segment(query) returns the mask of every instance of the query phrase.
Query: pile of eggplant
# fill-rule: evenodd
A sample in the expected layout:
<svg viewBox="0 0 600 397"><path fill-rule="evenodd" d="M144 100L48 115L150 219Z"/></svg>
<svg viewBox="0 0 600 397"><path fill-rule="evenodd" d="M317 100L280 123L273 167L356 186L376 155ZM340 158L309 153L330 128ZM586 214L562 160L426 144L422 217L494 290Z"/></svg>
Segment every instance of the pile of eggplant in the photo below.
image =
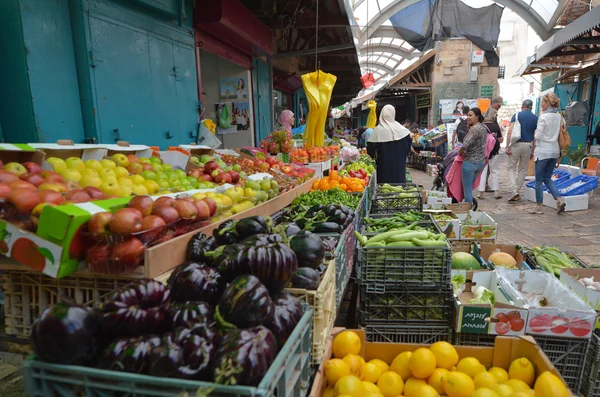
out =
<svg viewBox="0 0 600 397"><path fill-rule="evenodd" d="M307 208L301 206L283 211L280 217L282 224L295 224L299 229L314 232L312 233L333 234L341 234L345 229L353 220L355 215L354 210L346 206L339 204L330 204L328 205L316 204Z"/></svg>
<svg viewBox="0 0 600 397"><path fill-rule="evenodd" d="M251 217L236 221L228 221L219 226L209 238L201 232L191 239L187 248L187 261L174 269L166 285L154 280L137 280L116 291L95 310L65 303L56 304L45 310L33 326L31 338L34 351L39 359L59 364L78 365L164 377L214 382L219 384L257 386L302 317L303 309L299 300L284 291L285 287L318 287L325 250L319 237L309 232L300 230L288 237L274 233L270 220L262 217Z"/></svg>

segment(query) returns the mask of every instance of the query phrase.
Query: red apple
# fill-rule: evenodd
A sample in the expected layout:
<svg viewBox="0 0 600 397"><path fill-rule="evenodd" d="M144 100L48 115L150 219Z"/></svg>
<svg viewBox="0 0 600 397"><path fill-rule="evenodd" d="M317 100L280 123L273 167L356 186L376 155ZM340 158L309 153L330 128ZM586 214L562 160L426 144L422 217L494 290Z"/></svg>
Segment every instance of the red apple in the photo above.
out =
<svg viewBox="0 0 600 397"><path fill-rule="evenodd" d="M191 202L193 203L195 200L192 196L187 196L185 197L177 199L180 200Z"/></svg>
<svg viewBox="0 0 600 397"><path fill-rule="evenodd" d="M231 183L236 184L239 182L240 178L240 176L238 172L234 171L230 171L228 172L231 178Z"/></svg>
<svg viewBox="0 0 600 397"><path fill-rule="evenodd" d="M165 205L173 207L176 201L174 198L166 196L161 196L163 197L159 197L154 203L154 207L164 206Z"/></svg>
<svg viewBox="0 0 600 397"><path fill-rule="evenodd" d="M29 173L29 172L25 174L20 176L20 180L26 181L36 186L36 187L46 182L46 181L40 174L36 173Z"/></svg>
<svg viewBox="0 0 600 397"><path fill-rule="evenodd" d="M9 187L10 185L11 189L24 188L32 189L37 190L36 187L36 186L29 182L21 180L16 180L14 181L9 183Z"/></svg>
<svg viewBox="0 0 600 397"><path fill-rule="evenodd" d="M166 224L165 221L160 217L156 215L149 215L145 217L144 217L142 221L142 230L148 230L167 225Z"/></svg>
<svg viewBox="0 0 600 397"><path fill-rule="evenodd" d="M209 174L213 172L215 170L220 168L218 163L215 161L208 161L204 166L204 173L208 173Z"/></svg>
<svg viewBox="0 0 600 397"><path fill-rule="evenodd" d="M0 198L2 198L2 199L6 198L12 189L11 190L10 186L4 183L0 183Z"/></svg>
<svg viewBox="0 0 600 397"><path fill-rule="evenodd" d="M200 220L204 220L209 219L212 215L211 216L211 211L209 205L205 201L201 200L197 200L193 203L196 208L197 212L196 219Z"/></svg>
<svg viewBox="0 0 600 397"><path fill-rule="evenodd" d="M144 255L145 248L143 244L139 239L135 238L131 238L117 244L113 247L112 252L111 259L116 262L124 265L128 267L132 267L136 266L141 263Z"/></svg>
<svg viewBox="0 0 600 397"><path fill-rule="evenodd" d="M219 184L232 183L232 178L230 174L222 172L215 177L215 182Z"/></svg>
<svg viewBox="0 0 600 397"><path fill-rule="evenodd" d="M154 205L154 202L150 196L145 195L143 196L136 196L131 199L127 207L138 209L144 218L152 213L152 209Z"/></svg>
<svg viewBox="0 0 600 397"><path fill-rule="evenodd" d="M151 164L146 163L142 163L142 167L144 171L153 171L153 168Z"/></svg>
<svg viewBox="0 0 600 397"><path fill-rule="evenodd" d="M126 168L131 174L136 174L134 175L141 174L144 170L144 168L141 163L137 162L132 162L134 163L130 163Z"/></svg>
<svg viewBox="0 0 600 397"><path fill-rule="evenodd" d="M113 217L113 214L110 212L100 212L93 214L91 218L88 223L88 231L91 233L95 233L104 234L108 233L109 229L109 224Z"/></svg>
<svg viewBox="0 0 600 397"><path fill-rule="evenodd" d="M195 219L198 213L195 205L191 202L183 200L177 200L174 206L178 213L181 218L190 219Z"/></svg>
<svg viewBox="0 0 600 397"><path fill-rule="evenodd" d="M109 263L111 259L112 249L111 245L105 244L97 244L87 250L86 255L86 262L90 267L92 269L100 267L105 268Z"/></svg>
<svg viewBox="0 0 600 397"><path fill-rule="evenodd" d="M91 186L89 186L84 188L84 189L90 196L92 200L101 200L106 198L105 194L99 188Z"/></svg>
<svg viewBox="0 0 600 397"><path fill-rule="evenodd" d="M208 182L212 182L213 180L211 176L207 174L202 174L199 178L200 181L204 180L204 181Z"/></svg>
<svg viewBox="0 0 600 397"><path fill-rule="evenodd" d="M18 180L20 179L15 175L9 172L2 170L0 170L0 183L11 184L9 183Z"/></svg>
<svg viewBox="0 0 600 397"><path fill-rule="evenodd" d="M28 173L42 174L42 168L39 164L32 162L26 162L22 165L26 168L27 172Z"/></svg>
<svg viewBox="0 0 600 397"><path fill-rule="evenodd" d="M179 219L179 213L174 207L167 205L157 206L155 205L153 209L153 215L156 215L162 218L165 222L167 224L173 223Z"/></svg>
<svg viewBox="0 0 600 397"><path fill-rule="evenodd" d="M76 190L71 190L66 193L65 196L66 200L67 200L73 203L83 203L91 201L91 197L90 196L85 190L81 189L74 189Z"/></svg>
<svg viewBox="0 0 600 397"><path fill-rule="evenodd" d="M131 155L127 155L127 157L129 161L130 165L132 163L138 163L140 162L139 158L135 155L129 154Z"/></svg>
<svg viewBox="0 0 600 397"><path fill-rule="evenodd" d="M187 175L195 178L198 179L202 173L200 169L193 169L188 172Z"/></svg>
<svg viewBox="0 0 600 397"><path fill-rule="evenodd" d="M280 170L280 166L276 164L272 166L271 165L271 170L275 170L278 171Z"/></svg>
<svg viewBox="0 0 600 397"><path fill-rule="evenodd" d="M37 206L40 202L37 191L33 189L27 188L13 188L7 197L7 201L15 206L18 212L25 214L31 212L35 206Z"/></svg>
<svg viewBox="0 0 600 397"><path fill-rule="evenodd" d="M52 190L41 190L37 192L40 199L41 203L52 203L58 205L64 204L66 200L64 196L60 193Z"/></svg>
<svg viewBox="0 0 600 397"><path fill-rule="evenodd" d="M210 212L210 216L214 216L217 210L217 205L215 201L212 198L206 197L201 200L203 201L208 205Z"/></svg>
<svg viewBox="0 0 600 397"><path fill-rule="evenodd" d="M41 174L44 179L49 182L58 182L62 183L65 182L63 177L59 174L53 171L46 170L41 173Z"/></svg>
<svg viewBox="0 0 600 397"><path fill-rule="evenodd" d="M266 158L266 162L271 166L275 164L277 164L278 160L276 157L270 156Z"/></svg>
<svg viewBox="0 0 600 397"><path fill-rule="evenodd" d="M141 227L143 217L140 211L134 208L123 208L118 210L114 213L112 218L109 224L109 229L111 233L119 234L122 235L139 232L141 230L142 226Z"/></svg>
<svg viewBox="0 0 600 397"><path fill-rule="evenodd" d="M65 183L67 190L67 191L76 190L81 190L82 188L78 183L71 181L69 181Z"/></svg>

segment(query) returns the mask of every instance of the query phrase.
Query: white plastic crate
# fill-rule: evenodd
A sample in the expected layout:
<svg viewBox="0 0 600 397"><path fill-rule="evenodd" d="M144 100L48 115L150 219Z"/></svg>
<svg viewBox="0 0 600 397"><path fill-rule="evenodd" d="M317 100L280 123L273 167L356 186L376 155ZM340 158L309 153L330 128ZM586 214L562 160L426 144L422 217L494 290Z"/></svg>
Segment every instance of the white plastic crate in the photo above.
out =
<svg viewBox="0 0 600 397"><path fill-rule="evenodd" d="M584 195L568 196L564 196L563 198L566 204L565 210L566 212L582 210L588 209L589 205L589 194L582 194ZM556 202L550 193L544 191L543 196L543 205L552 208L557 209ZM524 195L525 199L532 202L536 202L535 195L535 189L525 187Z"/></svg>

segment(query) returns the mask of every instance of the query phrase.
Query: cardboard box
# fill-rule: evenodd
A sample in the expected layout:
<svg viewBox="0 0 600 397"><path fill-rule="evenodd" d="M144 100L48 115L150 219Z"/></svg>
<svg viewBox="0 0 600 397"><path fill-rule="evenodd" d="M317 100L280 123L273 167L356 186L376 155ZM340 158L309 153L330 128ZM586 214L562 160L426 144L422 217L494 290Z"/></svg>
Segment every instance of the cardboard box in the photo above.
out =
<svg viewBox="0 0 600 397"><path fill-rule="evenodd" d="M452 203L454 204L450 204L446 205L447 209L451 211L455 214L469 213L470 212L472 208L472 204L470 203Z"/></svg>
<svg viewBox="0 0 600 397"><path fill-rule="evenodd" d="M595 281L600 282L600 269L586 268L570 268L561 270L560 281L562 282L593 309L600 312L600 292L594 289L588 288L576 281L580 278L589 278L593 277ZM600 317L596 323L595 329L600 329Z"/></svg>
<svg viewBox="0 0 600 397"><path fill-rule="evenodd" d="M486 368L499 367L508 371L511 362L518 358L525 357L530 360L536 371L536 377L547 370L565 382L559 372L552 364L532 337L526 336L514 337L500 336L495 339L495 346L493 347L454 346L460 358L473 357L478 359ZM398 354L408 351L413 351L421 347L427 347L431 345L395 343L367 342L364 330L352 330L358 334L361 340L361 349L360 356L367 361L377 358L382 360L389 365ZM327 385L324 371L325 363L332 357L330 340L321 364L318 369L308 397L321 397ZM332 339L345 329L335 327L332 332Z"/></svg>
<svg viewBox="0 0 600 397"><path fill-rule="evenodd" d="M525 334L525 326L528 313L526 309L517 306L499 289L495 272L487 270L468 271L462 270L452 270L452 275L461 274L469 281L465 286L465 290L458 296L455 295L455 330L460 333L481 334L516 336ZM482 286L494 292L495 304L473 304L468 302L475 297L473 292L478 286ZM511 322L507 322L509 313L512 317L519 317Z"/></svg>
<svg viewBox="0 0 600 397"><path fill-rule="evenodd" d="M469 213L462 213L456 214L461 223L460 228L460 240L485 239L495 240L497 235L497 224L487 213L470 211ZM468 222L466 219L470 218Z"/></svg>
<svg viewBox="0 0 600 397"><path fill-rule="evenodd" d="M448 240L458 240L460 233L460 221L455 214L448 210L427 210L426 212L430 213L433 217L440 230L446 234ZM436 214L443 214L448 215L453 217L455 219L449 220L436 220L435 217Z"/></svg>
<svg viewBox="0 0 600 397"><path fill-rule="evenodd" d="M107 151L105 155L106 157L110 157L115 154L123 154L128 155L132 154L136 156L141 158L143 157L147 158L152 157L154 151L151 147L143 145L132 145L128 142L124 141L120 141L115 144L99 144L98 146L106 149Z"/></svg>
<svg viewBox="0 0 600 397"><path fill-rule="evenodd" d="M525 271L497 268L498 283L509 295L517 305L528 309L528 318L526 326L526 333L532 335L544 335L569 338L590 338L596 324L597 312L551 274L540 270L529 270ZM544 305L540 304L541 299Z"/></svg>
<svg viewBox="0 0 600 397"><path fill-rule="evenodd" d="M25 162L33 162L42 165L44 160L45 155L44 153L29 145L25 144L12 144L0 143L0 160L5 164L12 162L24 163Z"/></svg>
<svg viewBox="0 0 600 397"><path fill-rule="evenodd" d="M444 192L434 191L424 191L424 200L423 209L434 209L432 210L446 209L448 204L452 204L452 199L447 197L447 196Z"/></svg>
<svg viewBox="0 0 600 397"><path fill-rule="evenodd" d="M327 172L331 167L331 160L325 161L327 162L310 163L304 167L306 167L315 170L315 172L314 176L321 178L325 172Z"/></svg>
<svg viewBox="0 0 600 397"><path fill-rule="evenodd" d="M490 264L488 260L491 255L496 252L503 252L508 254L515 258L516 262L520 269L525 270L531 270L531 267L526 263L525 258L521 250L520 250L514 245L501 244L485 243L480 243L478 253L479 259L483 267L490 268L488 269L494 270L493 265Z"/></svg>
<svg viewBox="0 0 600 397"><path fill-rule="evenodd" d="M91 160L102 160L106 155L108 149L92 144L75 144L71 141L67 140L61 140L56 143L32 143L31 146L45 153L45 158L42 164L42 168L45 170L53 170L53 166L46 161L45 160L51 157L56 157L64 160L70 157L75 157L80 158L84 161Z"/></svg>

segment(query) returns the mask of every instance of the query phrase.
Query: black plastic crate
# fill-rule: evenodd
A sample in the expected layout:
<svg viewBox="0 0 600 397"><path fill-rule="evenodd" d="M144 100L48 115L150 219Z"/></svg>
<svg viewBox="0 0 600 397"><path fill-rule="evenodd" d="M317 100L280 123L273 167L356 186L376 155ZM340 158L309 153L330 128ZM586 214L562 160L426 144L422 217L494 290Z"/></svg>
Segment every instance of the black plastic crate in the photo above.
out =
<svg viewBox="0 0 600 397"><path fill-rule="evenodd" d="M450 285L451 277L451 263L452 249L447 242L445 247L363 247L357 244L358 257L357 272L357 278L362 284L374 283L387 285L433 287L445 287Z"/></svg>
<svg viewBox="0 0 600 397"><path fill-rule="evenodd" d="M451 342L452 336L452 332L451 328L447 326L411 325L389 325L381 324L379 325L368 325L362 328L365 332L367 342L401 343L422 344L432 344L439 341L444 341Z"/></svg>
<svg viewBox="0 0 600 397"><path fill-rule="evenodd" d="M424 228L430 228L432 233L442 233L442 231L439 227L437 223L433 218L432 214L426 213L423 220L418 221L418 226ZM360 231L362 235L370 237L381 233L383 232L367 232L366 229L368 225L364 220L364 216L361 220ZM381 218L389 218L395 214L369 214L368 218L374 219Z"/></svg>
<svg viewBox="0 0 600 397"><path fill-rule="evenodd" d="M496 336L497 335L481 334L459 333L455 333L454 338L453 344L460 346L494 347Z"/></svg>
<svg viewBox="0 0 600 397"><path fill-rule="evenodd" d="M423 211L423 199L421 194L411 197L400 197L392 195L375 196L372 201L371 206L370 214L391 214L399 212L404 212L414 210Z"/></svg>
<svg viewBox="0 0 600 397"><path fill-rule="evenodd" d="M532 335L539 346L560 373L571 390L575 392L579 391L582 384L583 371L590 343L590 339L558 337L538 335Z"/></svg>
<svg viewBox="0 0 600 397"><path fill-rule="evenodd" d="M585 397L600 397L600 337L595 333L593 333L591 338L588 352L585 363L583 374L581 391Z"/></svg>
<svg viewBox="0 0 600 397"><path fill-rule="evenodd" d="M449 287L444 288L414 288L410 289L371 284L360 286L360 323L364 326L374 324L389 323L437 325L451 327L454 304L453 290Z"/></svg>

